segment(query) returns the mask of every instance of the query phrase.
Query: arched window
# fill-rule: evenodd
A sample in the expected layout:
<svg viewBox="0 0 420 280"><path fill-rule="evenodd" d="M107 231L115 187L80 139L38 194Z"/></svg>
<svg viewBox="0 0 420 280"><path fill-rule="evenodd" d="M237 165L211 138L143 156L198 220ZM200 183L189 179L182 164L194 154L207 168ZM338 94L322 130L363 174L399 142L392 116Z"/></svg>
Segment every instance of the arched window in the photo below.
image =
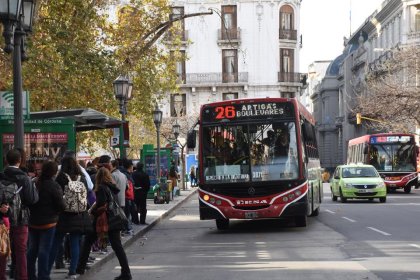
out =
<svg viewBox="0 0 420 280"><path fill-rule="evenodd" d="M279 19L280 21L279 26L280 24L280 29L287 30L293 30L294 28L294 12L292 7L288 5L285 5L280 8L280 15Z"/></svg>

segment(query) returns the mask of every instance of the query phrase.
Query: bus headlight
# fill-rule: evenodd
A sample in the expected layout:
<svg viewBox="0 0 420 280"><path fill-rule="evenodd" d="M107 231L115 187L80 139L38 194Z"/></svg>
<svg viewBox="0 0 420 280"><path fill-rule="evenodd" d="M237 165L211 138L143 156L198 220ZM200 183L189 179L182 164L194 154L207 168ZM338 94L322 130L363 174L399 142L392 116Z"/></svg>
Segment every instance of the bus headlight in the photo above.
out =
<svg viewBox="0 0 420 280"><path fill-rule="evenodd" d="M350 183L346 183L345 186L347 188L351 188L354 186Z"/></svg>

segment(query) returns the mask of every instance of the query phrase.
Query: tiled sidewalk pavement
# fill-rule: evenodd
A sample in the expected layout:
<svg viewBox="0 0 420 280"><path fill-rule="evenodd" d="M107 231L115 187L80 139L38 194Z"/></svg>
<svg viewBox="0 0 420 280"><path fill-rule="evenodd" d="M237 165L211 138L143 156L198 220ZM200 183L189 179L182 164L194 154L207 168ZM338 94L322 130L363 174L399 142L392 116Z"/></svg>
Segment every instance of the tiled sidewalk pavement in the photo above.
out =
<svg viewBox="0 0 420 280"><path fill-rule="evenodd" d="M123 236L122 238L123 246L126 247L132 244L136 240L145 234L149 230L158 222L165 217L185 200L196 192L197 188L187 188L187 190L181 190L180 196L175 196L173 200L168 203L170 204L154 204L152 199L147 199L147 207L148 209L146 222L150 224L146 225L133 225L134 234L130 236ZM104 263L111 258L115 256L110 246L108 246L108 253L104 254L96 253L91 253L90 256L95 257L96 261L90 265L91 269L87 270L85 275L77 278L82 279L91 279L92 273ZM64 269L53 269L51 275L51 279L63 279L67 276L68 270L67 267Z"/></svg>

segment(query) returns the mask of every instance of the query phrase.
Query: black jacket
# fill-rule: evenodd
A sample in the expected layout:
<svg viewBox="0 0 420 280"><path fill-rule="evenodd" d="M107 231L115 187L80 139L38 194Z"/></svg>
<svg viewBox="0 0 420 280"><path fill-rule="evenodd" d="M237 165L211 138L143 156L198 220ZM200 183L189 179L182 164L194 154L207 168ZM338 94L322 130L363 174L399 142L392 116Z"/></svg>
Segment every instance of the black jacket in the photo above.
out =
<svg viewBox="0 0 420 280"><path fill-rule="evenodd" d="M43 181L42 183L38 183L39 201L35 204L29 207L30 211L29 225L44 225L48 224L57 223L59 215L59 213L63 211L65 206L63 198L63 194L60 185L52 179Z"/></svg>
<svg viewBox="0 0 420 280"><path fill-rule="evenodd" d="M134 189L135 193L136 196L141 193L148 193L150 189L150 180L149 175L142 170L136 170L132 175L134 185Z"/></svg>
<svg viewBox="0 0 420 280"><path fill-rule="evenodd" d="M109 189L113 195L113 199L118 202L118 198L117 196L120 190L115 186L117 185L110 183L106 183L108 184L101 184L96 192L95 191L96 197L96 208L99 208L107 203L109 204L112 200L110 196L109 197L110 192L106 189Z"/></svg>
<svg viewBox="0 0 420 280"><path fill-rule="evenodd" d="M25 172L18 168L9 166L5 168L3 173L0 173L0 179L5 181L16 182L18 186L18 188L22 187L22 189L19 193L22 203L22 207L20 217L22 218L18 221L11 221L12 226L14 223L18 226L27 225L29 221L29 217L30 213L28 207L36 203L39 198L38 193L34 185L29 177Z"/></svg>

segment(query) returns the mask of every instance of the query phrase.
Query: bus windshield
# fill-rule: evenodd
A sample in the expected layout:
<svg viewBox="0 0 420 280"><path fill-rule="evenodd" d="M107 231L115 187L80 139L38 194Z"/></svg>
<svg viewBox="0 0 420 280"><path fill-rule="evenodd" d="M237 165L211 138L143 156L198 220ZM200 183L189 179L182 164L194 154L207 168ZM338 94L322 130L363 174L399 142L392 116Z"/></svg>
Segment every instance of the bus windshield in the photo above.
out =
<svg viewBox="0 0 420 280"><path fill-rule="evenodd" d="M370 151L370 156L371 164L375 166L378 171L404 171L409 172L416 171L415 162L415 144L407 142L409 143L402 143L372 144Z"/></svg>
<svg viewBox="0 0 420 280"><path fill-rule="evenodd" d="M296 128L294 122L281 121L283 122L256 124L219 124L215 126L207 126L203 127L203 168L205 183L249 182L255 182L297 179L298 175L297 141L296 136Z"/></svg>

